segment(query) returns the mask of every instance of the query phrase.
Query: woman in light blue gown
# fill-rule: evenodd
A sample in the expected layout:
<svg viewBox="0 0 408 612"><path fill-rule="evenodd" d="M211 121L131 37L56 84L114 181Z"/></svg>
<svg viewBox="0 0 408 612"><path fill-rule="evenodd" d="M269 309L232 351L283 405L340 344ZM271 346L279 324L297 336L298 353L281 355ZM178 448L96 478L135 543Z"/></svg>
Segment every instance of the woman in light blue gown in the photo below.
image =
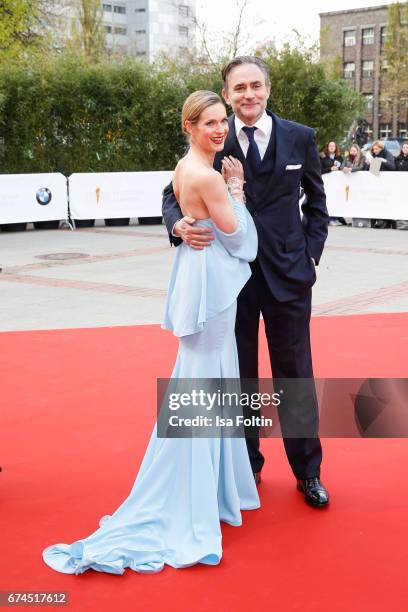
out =
<svg viewBox="0 0 408 612"><path fill-rule="evenodd" d="M121 575L127 567L138 572L151 573L159 571L167 564L175 568L187 567L197 563L217 565L222 556L220 520L238 527L242 523L241 510L258 509L259 500L244 438L225 437L201 438L159 438L155 426L137 477L129 496L114 513L101 519L99 528L92 534L71 544L57 544L44 549L43 556L45 563L58 572L80 574L89 569ZM198 91L191 94L184 104L182 124L190 139L190 151L179 163L174 174L173 186L184 214L194 217L198 225L207 226L213 230L214 240L205 249L193 249L183 243L177 250L170 281L163 327L179 337L179 350L172 378L240 378L234 331L237 296L251 274L248 262L257 256L257 235L253 222L242 201L242 183L234 192L234 197L228 194L224 180L212 167L215 153L222 150L228 127L225 108L218 96L211 92Z"/></svg>

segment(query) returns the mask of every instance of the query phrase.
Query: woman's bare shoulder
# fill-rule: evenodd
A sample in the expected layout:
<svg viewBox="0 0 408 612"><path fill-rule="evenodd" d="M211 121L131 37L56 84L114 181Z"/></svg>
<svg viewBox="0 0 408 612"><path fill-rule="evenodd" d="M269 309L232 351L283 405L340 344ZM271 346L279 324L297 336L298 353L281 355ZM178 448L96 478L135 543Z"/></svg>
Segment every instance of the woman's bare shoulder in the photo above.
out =
<svg viewBox="0 0 408 612"><path fill-rule="evenodd" d="M202 167L197 170L196 178L197 184L200 188L208 189L209 188L218 189L222 188L225 189L225 182L223 178L220 173L212 168Z"/></svg>
<svg viewBox="0 0 408 612"><path fill-rule="evenodd" d="M183 167L185 163L185 159L183 158L179 160L173 172L173 180L177 177L179 176L183 169Z"/></svg>

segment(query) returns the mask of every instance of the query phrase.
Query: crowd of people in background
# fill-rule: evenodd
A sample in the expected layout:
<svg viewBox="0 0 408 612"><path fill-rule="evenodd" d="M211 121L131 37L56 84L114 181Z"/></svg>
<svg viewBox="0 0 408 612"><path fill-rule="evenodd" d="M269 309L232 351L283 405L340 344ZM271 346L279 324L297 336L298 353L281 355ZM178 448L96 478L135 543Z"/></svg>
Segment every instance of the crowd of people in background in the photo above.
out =
<svg viewBox="0 0 408 612"><path fill-rule="evenodd" d="M380 159L380 166L376 162L376 167L381 171L408 171L408 141L402 144L399 155L396 157L387 149L383 142L376 140L364 154L358 145L354 143L350 145L348 150L343 156L339 146L335 141L331 141L326 144L320 156L322 174L326 174L332 172L341 172L348 173L369 170L373 160ZM370 225L373 227L382 229L387 228L408 229L408 221L404 220L400 220L372 219ZM330 217L329 224L334 226L347 225L346 219L339 217Z"/></svg>

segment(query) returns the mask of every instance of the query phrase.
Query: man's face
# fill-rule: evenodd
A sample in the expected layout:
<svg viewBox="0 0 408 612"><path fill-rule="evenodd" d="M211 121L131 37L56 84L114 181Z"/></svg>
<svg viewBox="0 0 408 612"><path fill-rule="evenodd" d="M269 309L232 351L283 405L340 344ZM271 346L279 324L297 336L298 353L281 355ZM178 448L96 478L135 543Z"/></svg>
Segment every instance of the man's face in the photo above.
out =
<svg viewBox="0 0 408 612"><path fill-rule="evenodd" d="M256 64L243 64L232 69L228 76L226 87L223 89L222 94L226 102L231 106L233 111L238 118L248 126L254 125L262 115L267 105L267 101L270 94L270 85L266 85L264 73Z"/></svg>

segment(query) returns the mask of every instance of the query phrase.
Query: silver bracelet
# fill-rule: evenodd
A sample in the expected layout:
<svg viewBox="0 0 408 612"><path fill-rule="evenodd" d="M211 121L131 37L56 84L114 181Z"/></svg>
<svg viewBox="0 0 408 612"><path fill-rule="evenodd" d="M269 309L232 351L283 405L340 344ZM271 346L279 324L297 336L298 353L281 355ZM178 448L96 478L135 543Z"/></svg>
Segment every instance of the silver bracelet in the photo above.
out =
<svg viewBox="0 0 408 612"><path fill-rule="evenodd" d="M239 201L244 204L246 203L246 198L245 193L243 187L245 181L237 177L230 177L227 181L227 188L231 196Z"/></svg>
<svg viewBox="0 0 408 612"><path fill-rule="evenodd" d="M232 189L236 189L243 190L244 180L239 178L240 177L230 177L227 181L227 187L230 193Z"/></svg>
<svg viewBox="0 0 408 612"><path fill-rule="evenodd" d="M232 189L234 190L229 190L229 192L234 199L245 205L246 203L246 198L245 193L243 189Z"/></svg>

